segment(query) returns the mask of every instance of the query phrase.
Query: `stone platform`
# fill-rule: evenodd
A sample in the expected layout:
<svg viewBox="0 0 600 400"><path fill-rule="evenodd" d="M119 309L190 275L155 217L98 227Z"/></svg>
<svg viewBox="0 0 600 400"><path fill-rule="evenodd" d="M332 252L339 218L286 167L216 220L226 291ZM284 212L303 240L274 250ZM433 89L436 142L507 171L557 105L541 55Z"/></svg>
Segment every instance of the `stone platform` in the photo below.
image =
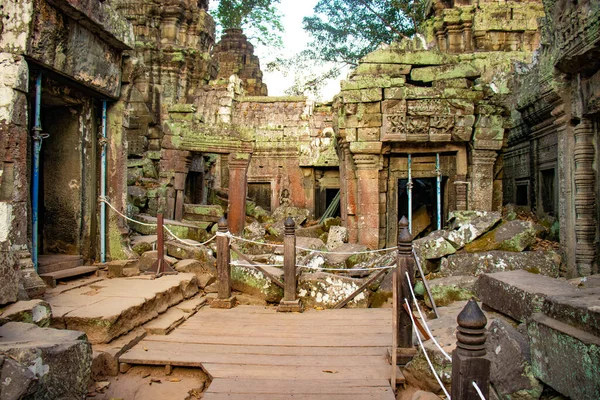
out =
<svg viewBox="0 0 600 400"><path fill-rule="evenodd" d="M182 273L155 279L151 276L142 276L91 281L87 284L83 283L79 286L72 286L67 290L50 292L46 297L46 301L50 304L53 314L51 325L52 327L82 331L86 333L90 342L94 344L107 343L165 312L168 308L185 300L198 293L197 277L190 273Z"/></svg>

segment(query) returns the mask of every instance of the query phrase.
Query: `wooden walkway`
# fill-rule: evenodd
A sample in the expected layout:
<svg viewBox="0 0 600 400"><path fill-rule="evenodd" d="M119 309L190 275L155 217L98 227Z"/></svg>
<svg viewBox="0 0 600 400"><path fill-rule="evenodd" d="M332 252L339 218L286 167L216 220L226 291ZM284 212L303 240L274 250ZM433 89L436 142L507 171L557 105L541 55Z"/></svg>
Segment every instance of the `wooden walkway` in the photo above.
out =
<svg viewBox="0 0 600 400"><path fill-rule="evenodd" d="M277 313L274 308L239 306L230 310L204 308L167 336L149 336L121 357L119 361L131 364L160 365L202 367L213 379L203 398L204 400L239 399L281 400L286 399L318 399L391 400L395 398L390 385L391 367L387 359L387 352L392 343L392 315L390 309L347 309L318 311L309 310L301 314Z"/></svg>

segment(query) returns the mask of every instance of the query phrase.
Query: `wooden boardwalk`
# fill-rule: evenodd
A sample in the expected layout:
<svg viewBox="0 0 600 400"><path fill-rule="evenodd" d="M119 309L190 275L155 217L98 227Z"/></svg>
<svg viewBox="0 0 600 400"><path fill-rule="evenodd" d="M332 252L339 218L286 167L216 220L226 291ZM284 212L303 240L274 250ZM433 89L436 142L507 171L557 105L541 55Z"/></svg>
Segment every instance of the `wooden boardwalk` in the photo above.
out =
<svg viewBox="0 0 600 400"><path fill-rule="evenodd" d="M387 351L392 345L392 315L390 309L347 309L318 311L309 310L301 314L277 313L274 308L239 306L230 310L204 308L167 336L149 336L121 357L119 361L131 364L161 365L201 367L214 379L202 399L209 400L262 399L266 400L293 399L320 399L391 400L395 398L390 385L391 367L387 359Z"/></svg>

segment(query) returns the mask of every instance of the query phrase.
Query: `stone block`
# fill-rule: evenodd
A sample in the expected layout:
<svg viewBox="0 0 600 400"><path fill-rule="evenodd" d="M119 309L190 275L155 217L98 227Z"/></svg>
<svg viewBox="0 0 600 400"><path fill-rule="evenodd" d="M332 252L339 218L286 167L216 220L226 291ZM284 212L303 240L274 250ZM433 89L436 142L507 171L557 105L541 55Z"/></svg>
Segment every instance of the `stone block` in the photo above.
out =
<svg viewBox="0 0 600 400"><path fill-rule="evenodd" d="M488 327L486 350L491 361L490 382L501 398L512 398L536 400L540 398L544 386L535 378L531 370L531 352L528 337L519 332L503 319L494 319Z"/></svg>
<svg viewBox="0 0 600 400"><path fill-rule="evenodd" d="M413 68L410 73L411 79L415 81L430 82L441 80L461 78L469 78L473 79L479 77L481 74L477 68L470 64L466 63L459 63L461 64L433 66Z"/></svg>
<svg viewBox="0 0 600 400"><path fill-rule="evenodd" d="M134 266L137 267L136 265L138 261L136 260L114 260L104 264L108 271L108 277L110 278L125 277L125 272L123 271L127 268L130 268Z"/></svg>
<svg viewBox="0 0 600 400"><path fill-rule="evenodd" d="M218 222L220 218L224 215L223 211L223 207L219 205L206 205L188 204L184 204L184 219L192 221L199 221Z"/></svg>
<svg viewBox="0 0 600 400"><path fill-rule="evenodd" d="M22 372L24 367L32 372L37 382L37 388L32 398L49 399L85 398L91 374L92 356L91 346L83 332L42 328L32 324L16 322L10 322L0 327L0 335L3 339L0 343L0 352L20 365L15 371ZM8 372L3 365L2 370L3 385L2 392L2 397L13 391L12 384L28 387L27 376L22 379L8 379L3 375Z"/></svg>
<svg viewBox="0 0 600 400"><path fill-rule="evenodd" d="M437 259L451 254L455 254L456 250L451 243L446 240L443 235L445 231L436 231L426 237L413 241L413 248L416 254L423 260Z"/></svg>
<svg viewBox="0 0 600 400"><path fill-rule="evenodd" d="M547 297L553 295L576 295L579 291L567 282L519 270L504 272L500 272L481 275L476 282L475 291L481 301L488 306L521 322L525 322L532 314L540 312Z"/></svg>
<svg viewBox="0 0 600 400"><path fill-rule="evenodd" d="M232 289L251 295L255 296L268 302L275 303L279 302L283 296L283 289L277 285L265 274L253 268L233 265L231 269L231 282ZM283 276L283 270L275 267L262 267L272 275L281 280Z"/></svg>
<svg viewBox="0 0 600 400"><path fill-rule="evenodd" d="M535 313L527 324L527 329L530 340L533 372L536 377L557 391L571 399L591 400L600 399L600 380L597 375L600 370L600 338L539 313Z"/></svg>
<svg viewBox="0 0 600 400"><path fill-rule="evenodd" d="M1 310L0 319L0 326L9 322L18 322L31 323L43 327L49 327L52 314L51 306L45 301L37 299L39 300L19 301L8 306Z"/></svg>
<svg viewBox="0 0 600 400"><path fill-rule="evenodd" d="M347 228L340 226L332 226L329 231L326 248L330 251L342 245L343 244L348 242L349 237Z"/></svg>
<svg viewBox="0 0 600 400"><path fill-rule="evenodd" d="M350 90L346 90L341 93L344 103L351 103L372 102L381 101L382 97L383 89L378 87L379 88L360 89Z"/></svg>
<svg viewBox="0 0 600 400"><path fill-rule="evenodd" d="M361 61L363 63L399 64L410 65L424 65L428 66L435 65L451 64L457 61L457 57L437 50L423 51L407 51L391 48L386 49L380 49L366 55Z"/></svg>
<svg viewBox="0 0 600 400"><path fill-rule="evenodd" d="M320 307L323 308L333 308L336 304L345 299L359 288L363 284L363 280L321 272L307 273L300 276L298 283L298 295L303 305L308 308ZM348 303L347 307L354 308L364 308L368 307L369 301L369 293L366 289Z"/></svg>
<svg viewBox="0 0 600 400"><path fill-rule="evenodd" d="M401 64L393 64L373 63L369 63L361 62L354 71L354 76L367 75L381 75L393 77L400 77L409 74L412 67L411 65Z"/></svg>
<svg viewBox="0 0 600 400"><path fill-rule="evenodd" d="M460 253L448 256L445 262L442 262L441 273L446 276L461 275L469 275L478 276L484 273L490 273L517 270L524 270L535 274L539 274L554 278L558 277L561 263L561 256L553 251L538 251L515 253L517 252L495 251L475 253Z"/></svg>
<svg viewBox="0 0 600 400"><path fill-rule="evenodd" d="M178 262L174 265L174 269L179 272L190 273L195 274L198 280L198 287L203 288L214 282L217 275L216 266L216 260L213 262L204 262L194 259L185 259Z"/></svg>
<svg viewBox="0 0 600 400"><path fill-rule="evenodd" d="M567 324L598 337L600 337L600 288L591 288L589 289L581 288L576 293L565 295L552 295L547 297L542 307L542 312L546 315L554 319Z"/></svg>
<svg viewBox="0 0 600 400"><path fill-rule="evenodd" d="M208 266L212 266L216 261L213 250L205 246L200 245L196 246L188 245L184 244L179 241L167 241L165 244L167 254L172 257L182 260L188 259L192 259L200 261Z"/></svg>
<svg viewBox="0 0 600 400"><path fill-rule="evenodd" d="M465 246L466 252L477 252L493 250L500 250L520 252L534 244L539 231L532 221L527 221L515 220L506 222L474 241Z"/></svg>

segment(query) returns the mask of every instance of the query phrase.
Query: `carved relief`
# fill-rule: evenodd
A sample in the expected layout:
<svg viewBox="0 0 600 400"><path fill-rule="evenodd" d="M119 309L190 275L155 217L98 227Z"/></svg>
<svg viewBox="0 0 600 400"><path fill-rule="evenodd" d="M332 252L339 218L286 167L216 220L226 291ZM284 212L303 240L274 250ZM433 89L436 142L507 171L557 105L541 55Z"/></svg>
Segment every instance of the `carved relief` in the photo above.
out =
<svg viewBox="0 0 600 400"><path fill-rule="evenodd" d="M428 135L429 131L429 117L413 117L408 118L406 126L406 131L407 135Z"/></svg>
<svg viewBox="0 0 600 400"><path fill-rule="evenodd" d="M429 133L432 135L448 135L452 133L455 121L454 122L454 117L448 116L431 116L430 119L430 128Z"/></svg>

